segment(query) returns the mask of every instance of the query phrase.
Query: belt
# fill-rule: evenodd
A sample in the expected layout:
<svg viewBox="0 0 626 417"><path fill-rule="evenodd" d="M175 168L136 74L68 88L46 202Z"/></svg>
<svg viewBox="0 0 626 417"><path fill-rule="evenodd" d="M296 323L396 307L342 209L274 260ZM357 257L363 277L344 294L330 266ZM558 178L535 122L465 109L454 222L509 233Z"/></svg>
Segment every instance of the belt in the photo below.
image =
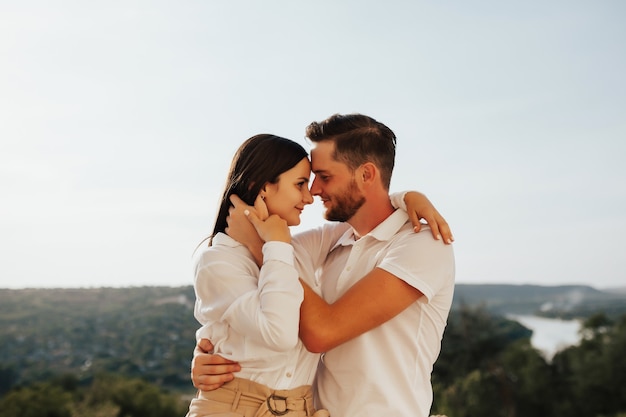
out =
<svg viewBox="0 0 626 417"><path fill-rule="evenodd" d="M312 392L309 386L304 386L288 390L274 390L264 385L248 380L239 378L235 378L235 380L231 381L214 391L204 392L199 392L199 398L205 398L225 404L230 404L231 411L235 411L240 407L248 407L258 409L256 416L263 416L266 411L275 416L281 416L285 415L291 411L303 411L305 416L312 416L314 412Z"/></svg>

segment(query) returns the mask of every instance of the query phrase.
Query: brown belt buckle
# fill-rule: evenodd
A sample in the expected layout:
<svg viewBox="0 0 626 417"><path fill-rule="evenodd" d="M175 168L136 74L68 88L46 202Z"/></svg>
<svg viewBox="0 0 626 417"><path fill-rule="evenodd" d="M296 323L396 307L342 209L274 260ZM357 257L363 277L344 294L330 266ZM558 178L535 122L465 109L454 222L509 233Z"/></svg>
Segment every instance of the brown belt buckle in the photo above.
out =
<svg viewBox="0 0 626 417"><path fill-rule="evenodd" d="M288 413L287 404L286 399L287 401L287 397L278 396L274 394L271 394L267 399L267 403L268 409L272 415L278 416L282 416ZM284 401L285 405L285 410L283 411L275 410L272 406L270 402L270 400L275 400Z"/></svg>

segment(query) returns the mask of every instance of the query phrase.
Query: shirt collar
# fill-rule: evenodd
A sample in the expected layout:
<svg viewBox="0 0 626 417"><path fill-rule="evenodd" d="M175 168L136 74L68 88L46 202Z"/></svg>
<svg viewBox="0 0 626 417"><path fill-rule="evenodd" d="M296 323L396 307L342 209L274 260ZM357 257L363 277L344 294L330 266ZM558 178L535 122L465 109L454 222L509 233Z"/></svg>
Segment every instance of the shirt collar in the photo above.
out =
<svg viewBox="0 0 626 417"><path fill-rule="evenodd" d="M242 246L243 245L239 242L235 240L226 234L221 232L219 232L213 237L212 244L213 245L219 245L223 246L232 247Z"/></svg>
<svg viewBox="0 0 626 417"><path fill-rule="evenodd" d="M393 213L371 231L362 238L369 236L380 241L387 241L393 237L407 221L409 218L407 212L403 210L395 210ZM331 248L331 252L339 246L349 246L354 244L357 240L353 228L350 228L340 237L335 245Z"/></svg>

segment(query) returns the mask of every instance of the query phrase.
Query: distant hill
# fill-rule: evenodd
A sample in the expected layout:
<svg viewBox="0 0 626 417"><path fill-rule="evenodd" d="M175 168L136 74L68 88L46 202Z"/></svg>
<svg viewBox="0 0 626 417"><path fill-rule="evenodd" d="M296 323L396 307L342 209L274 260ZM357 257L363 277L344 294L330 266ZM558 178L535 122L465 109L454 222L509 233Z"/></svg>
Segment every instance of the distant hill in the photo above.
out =
<svg viewBox="0 0 626 417"><path fill-rule="evenodd" d="M608 293L626 295L626 286L621 286L623 287L617 287L607 288L602 291L604 291Z"/></svg>
<svg viewBox="0 0 626 417"><path fill-rule="evenodd" d="M481 305L491 312L499 314L532 314L556 317L587 317L597 312L603 312L612 318L626 313L626 294L618 291L597 290L589 286L573 285L551 286L494 284L456 284L453 309L458 308L462 305L474 306Z"/></svg>

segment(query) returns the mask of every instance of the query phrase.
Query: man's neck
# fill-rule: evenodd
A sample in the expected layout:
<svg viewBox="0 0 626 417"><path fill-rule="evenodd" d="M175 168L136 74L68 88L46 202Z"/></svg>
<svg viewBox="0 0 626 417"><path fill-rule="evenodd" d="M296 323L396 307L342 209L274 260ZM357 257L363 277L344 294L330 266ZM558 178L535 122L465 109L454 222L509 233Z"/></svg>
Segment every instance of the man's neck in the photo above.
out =
<svg viewBox="0 0 626 417"><path fill-rule="evenodd" d="M358 238L365 235L370 232L391 215L395 210L391 203L388 194L383 194L385 195L376 196L376 198L368 198L366 202L351 219L346 222L351 225L355 232Z"/></svg>

